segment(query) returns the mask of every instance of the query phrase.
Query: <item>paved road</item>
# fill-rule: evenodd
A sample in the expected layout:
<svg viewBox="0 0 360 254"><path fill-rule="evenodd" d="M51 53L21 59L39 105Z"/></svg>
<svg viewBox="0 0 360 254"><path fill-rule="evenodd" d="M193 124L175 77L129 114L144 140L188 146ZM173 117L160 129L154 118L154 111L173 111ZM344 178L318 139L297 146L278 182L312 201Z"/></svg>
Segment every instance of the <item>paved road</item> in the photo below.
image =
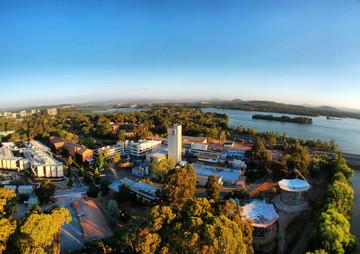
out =
<svg viewBox="0 0 360 254"><path fill-rule="evenodd" d="M72 208L71 204L73 200L69 197L59 197L61 198L57 198L57 203L60 207L64 207L67 208L70 212L72 216L72 220L69 224L65 224L62 229L60 238L61 240L61 253L69 253L69 251L79 249L83 246L84 241L82 228L80 224L74 209Z"/></svg>

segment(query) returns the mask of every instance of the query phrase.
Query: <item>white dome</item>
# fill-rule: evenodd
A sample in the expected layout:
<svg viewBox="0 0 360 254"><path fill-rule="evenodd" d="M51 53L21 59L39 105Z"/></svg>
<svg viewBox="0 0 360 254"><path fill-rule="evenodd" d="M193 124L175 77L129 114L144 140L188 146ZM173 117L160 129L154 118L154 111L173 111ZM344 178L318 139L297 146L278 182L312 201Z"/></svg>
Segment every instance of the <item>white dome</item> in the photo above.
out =
<svg viewBox="0 0 360 254"><path fill-rule="evenodd" d="M281 189L291 192L301 192L309 190L311 186L310 185L306 180L298 179L284 179L278 182L278 183Z"/></svg>

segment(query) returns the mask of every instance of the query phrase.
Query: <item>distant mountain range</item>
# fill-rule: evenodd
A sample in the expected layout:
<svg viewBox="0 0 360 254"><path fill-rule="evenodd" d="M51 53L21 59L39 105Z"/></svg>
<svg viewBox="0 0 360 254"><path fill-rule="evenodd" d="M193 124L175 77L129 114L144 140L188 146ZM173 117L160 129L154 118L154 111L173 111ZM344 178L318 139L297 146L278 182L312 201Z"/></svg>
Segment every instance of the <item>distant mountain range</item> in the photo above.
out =
<svg viewBox="0 0 360 254"><path fill-rule="evenodd" d="M327 116L343 118L344 117L360 119L360 109L344 108L346 107L339 108L328 106L315 106L307 104L305 105L299 105L280 103L271 101L251 100L244 100L240 99L228 100L212 99L208 100L202 99L145 99L137 98L139 99L130 98L128 99L110 100L86 102L86 103L71 104L78 107L81 106L92 106L90 105L102 106L121 105L125 107L135 104L140 106L163 105L180 105L196 107L211 107L227 109L235 109L249 111L254 111L269 112L310 116ZM33 108L59 107L60 108L64 106L69 106L69 104L63 104L59 105L48 105L32 107L22 107L3 109L2 111L7 110L12 111L16 110L16 111Z"/></svg>

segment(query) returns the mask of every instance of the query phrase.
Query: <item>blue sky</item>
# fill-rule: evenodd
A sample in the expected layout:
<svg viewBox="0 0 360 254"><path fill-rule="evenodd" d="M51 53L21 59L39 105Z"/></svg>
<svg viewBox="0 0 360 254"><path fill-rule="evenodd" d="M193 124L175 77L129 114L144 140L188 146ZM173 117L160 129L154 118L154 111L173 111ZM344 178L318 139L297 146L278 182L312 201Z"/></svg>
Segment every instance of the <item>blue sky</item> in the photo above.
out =
<svg viewBox="0 0 360 254"><path fill-rule="evenodd" d="M157 99L245 99L268 100L299 104L328 105L360 108L360 0L354 0L285 0L161 0L75 1L32 1L0 0L0 107L81 102L98 100L146 98Z"/></svg>

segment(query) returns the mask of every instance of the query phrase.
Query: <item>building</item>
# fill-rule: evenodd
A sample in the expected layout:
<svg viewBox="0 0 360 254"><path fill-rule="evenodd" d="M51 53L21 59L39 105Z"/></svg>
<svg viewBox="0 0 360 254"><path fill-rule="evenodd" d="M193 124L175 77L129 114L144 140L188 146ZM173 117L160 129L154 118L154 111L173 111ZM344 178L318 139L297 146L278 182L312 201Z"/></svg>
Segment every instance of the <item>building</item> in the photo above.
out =
<svg viewBox="0 0 360 254"><path fill-rule="evenodd" d="M26 111L22 111L21 110L20 115L21 118L26 117L27 114Z"/></svg>
<svg viewBox="0 0 360 254"><path fill-rule="evenodd" d="M128 143L127 148L129 155L137 159L141 159L145 158L146 154L161 146L162 142L161 141L151 140L139 140L138 142L134 142L132 141Z"/></svg>
<svg viewBox="0 0 360 254"><path fill-rule="evenodd" d="M197 181L199 185L205 186L209 177L209 176L214 175L220 180L218 181L222 183L225 185L236 185L237 181L239 181L241 176L241 172L238 170L233 170L225 168L211 167L198 164L192 164L192 165L195 169L197 177Z"/></svg>
<svg viewBox="0 0 360 254"><path fill-rule="evenodd" d="M52 157L50 149L39 142L34 140L30 141L25 144L26 148L22 150L24 156L30 163L31 169L34 174L38 177L53 177L51 178L59 177L64 177L63 168L63 163L56 160Z"/></svg>
<svg viewBox="0 0 360 254"><path fill-rule="evenodd" d="M286 253L289 246L289 242L291 242L290 235L286 234L286 230L291 223L296 220L301 216L304 220L308 219L311 215L311 211L309 203L308 203L304 194L310 190L311 186L306 179L302 176L300 172L295 170L285 178L278 182L278 185L281 191L280 195L275 196L273 200L274 205L275 205L280 216L279 223L278 246L278 253Z"/></svg>
<svg viewBox="0 0 360 254"><path fill-rule="evenodd" d="M150 163L154 161L159 162L162 160L166 159L167 155L168 154L164 151L160 150L158 150L151 152L146 155L146 161Z"/></svg>
<svg viewBox="0 0 360 254"><path fill-rule="evenodd" d="M57 114L57 109L55 108L48 108L47 107L46 112L49 116L56 116Z"/></svg>
<svg viewBox="0 0 360 254"><path fill-rule="evenodd" d="M77 160L83 162L83 163L87 162L89 163L93 161L93 157L94 153L92 150L88 149L85 147L75 143L66 140L58 137L50 137L50 142L52 146L56 151L63 150L67 151L68 154Z"/></svg>
<svg viewBox="0 0 360 254"><path fill-rule="evenodd" d="M159 189L160 191L160 187L146 183L142 182L137 182L132 180L125 177L125 178L122 179L108 186L111 191L116 193L119 192L120 188L123 184L127 184L129 191L130 191L134 193L139 197L147 201L152 202L157 200L158 199L156 194Z"/></svg>
<svg viewBox="0 0 360 254"><path fill-rule="evenodd" d="M173 127L168 128L167 134L168 132L168 158L173 160L177 163L180 163L182 160L182 126L174 123Z"/></svg>
<svg viewBox="0 0 360 254"><path fill-rule="evenodd" d="M121 154L119 155L124 156L126 155L125 142L118 141L115 145L109 146L105 146L94 150L95 157L96 156L98 156L102 154L105 154L107 158L114 158L115 154Z"/></svg>
<svg viewBox="0 0 360 254"><path fill-rule="evenodd" d="M17 148L14 143L10 142L6 142L8 143L2 143L2 147L0 147L0 169L4 169L20 171L30 168L30 166L29 161L20 156L20 149ZM18 153L15 157L14 152Z"/></svg>
<svg viewBox="0 0 360 254"><path fill-rule="evenodd" d="M24 194L29 195L33 193L34 189L32 185L19 185L18 188L18 193L20 194Z"/></svg>
<svg viewBox="0 0 360 254"><path fill-rule="evenodd" d="M259 200L255 200L242 207L242 215L245 219L249 220L253 227L253 243L255 251L260 251L263 253L272 253L276 246L277 228L277 223L279 216L273 204L269 204Z"/></svg>

